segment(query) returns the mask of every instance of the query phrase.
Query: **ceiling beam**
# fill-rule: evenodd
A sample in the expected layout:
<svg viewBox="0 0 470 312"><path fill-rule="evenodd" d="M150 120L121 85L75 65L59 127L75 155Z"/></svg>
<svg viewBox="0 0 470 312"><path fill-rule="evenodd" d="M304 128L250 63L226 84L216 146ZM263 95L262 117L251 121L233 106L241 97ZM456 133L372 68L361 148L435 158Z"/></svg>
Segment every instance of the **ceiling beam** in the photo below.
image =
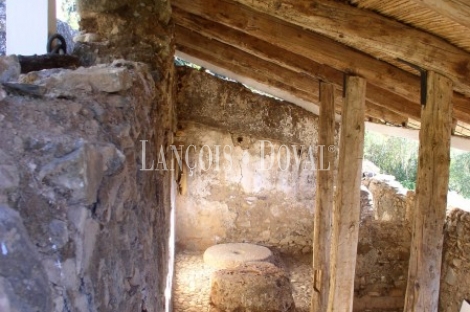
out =
<svg viewBox="0 0 470 312"><path fill-rule="evenodd" d="M412 74L346 46L324 36L319 35L295 25L290 24L272 16L264 14L229 0L172 0L172 6L179 9L238 30L253 37L269 42L277 46L322 64L326 64L338 70L351 74L361 75L371 83L375 84L401 95L413 101L419 102L420 83L418 78Z"/></svg>
<svg viewBox="0 0 470 312"><path fill-rule="evenodd" d="M439 14L449 18L455 22L470 28L470 18L469 20L470 12L470 3L465 0L412 0L417 3L422 4L428 8Z"/></svg>
<svg viewBox="0 0 470 312"><path fill-rule="evenodd" d="M265 41L250 36L231 28L185 12L177 8L173 9L173 16L176 24L182 27L198 33L210 39L219 41L225 44L250 54L255 58L259 58L298 73L302 76L310 76L316 80L320 80L334 84L338 90L343 90L343 83L344 73L331 67L316 62L282 48L277 47ZM380 119L388 121L395 124L401 124L407 120L404 116L411 118L420 119L421 106L417 103L412 102L387 90L369 84L366 95L369 102L376 105L369 105L369 112L374 113L381 117Z"/></svg>
<svg viewBox="0 0 470 312"><path fill-rule="evenodd" d="M405 99L404 104L420 102L420 82L419 78L405 71L327 38L259 12L227 0L173 0L174 17L177 22L188 28L215 39L224 41L228 44L245 50L249 49L260 58L266 58L260 55L266 54L266 47L270 46L272 51L270 57L273 62L278 62L274 56L280 53L271 47L273 46L286 50L298 56L293 58L299 65L303 64L304 72L311 72L322 80L329 81L329 77L338 76L338 72L353 73L368 79L368 83L397 94ZM470 124L470 100L459 93L454 92L454 117ZM225 25L224 31L235 30L240 32L232 32L224 38L219 33L220 24ZM321 71L330 66L337 70L335 74L332 70ZM315 64L328 64L324 67L315 66ZM242 48L245 40L248 48ZM382 102L375 99L374 103L378 104ZM306 63L306 59L316 63ZM417 119L416 112L412 112ZM264 41L264 46L259 44ZM405 109L405 114L409 114Z"/></svg>
<svg viewBox="0 0 470 312"><path fill-rule="evenodd" d="M237 74L254 80L259 83L271 85L277 88L293 95L310 103L311 106L315 106L315 111L318 116L319 90L319 80L307 75L295 72L278 65L269 62L252 56L252 55L215 40L212 40L201 35L193 32L179 25L175 27L176 47L180 51L236 73ZM399 125L407 124L407 118L384 107L379 106L367 100L366 116L378 119L394 124ZM342 104L342 92L338 89L335 95L336 110L340 112Z"/></svg>
<svg viewBox="0 0 470 312"><path fill-rule="evenodd" d="M323 0L287 0L277 1L255 0L233 0L241 4L250 7L260 12L266 13L290 23L294 24L322 35L354 48L361 50L377 58L389 57L393 59L400 59L425 69L434 71L451 78L460 90L470 95L470 53L459 48L438 37L370 11L358 8L339 1Z"/></svg>

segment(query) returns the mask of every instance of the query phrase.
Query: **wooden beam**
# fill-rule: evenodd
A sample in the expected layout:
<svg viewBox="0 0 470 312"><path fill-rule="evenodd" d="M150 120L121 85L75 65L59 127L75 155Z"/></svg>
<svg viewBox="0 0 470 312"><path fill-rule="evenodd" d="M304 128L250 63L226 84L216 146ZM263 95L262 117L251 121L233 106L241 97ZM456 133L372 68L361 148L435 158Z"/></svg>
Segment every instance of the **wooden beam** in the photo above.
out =
<svg viewBox="0 0 470 312"><path fill-rule="evenodd" d="M375 118L379 119L384 122L387 122L394 125L405 126L408 122L408 118L404 116L389 110L385 107L376 105L366 100L366 104L365 111L366 116L371 116Z"/></svg>
<svg viewBox="0 0 470 312"><path fill-rule="evenodd" d="M344 73L327 65L320 64L312 60L262 40L247 35L241 32L223 25L213 22L201 17L185 12L178 8L174 8L173 13L173 18L177 24L203 35L211 39L216 40L248 53L260 59L274 63L293 71L319 79L326 82L330 82L334 84L338 90L342 90ZM366 97L369 101L377 106L381 106L392 112L394 119L383 119L395 124L402 124L397 122L397 114L411 118L420 119L420 105L411 101L392 92L381 88L374 85L367 89ZM379 107L375 111L380 111Z"/></svg>
<svg viewBox="0 0 470 312"><path fill-rule="evenodd" d="M270 16L250 9L227 0L172 0L174 18L177 23L189 29L243 50L262 58L305 74L312 73L322 80L341 85L341 72L355 73L367 79L372 91L368 91L367 98L373 103L390 109L399 110L406 113L400 113L410 118L419 119L419 107L407 107L413 103L420 103L420 83L419 78L389 64L347 47L332 40ZM470 124L470 100L458 93L454 93L455 118ZM288 64L282 60L288 58L281 55L285 50L292 61ZM390 98L389 102L383 102L383 98ZM328 66L316 66L320 64L328 64ZM389 93L396 93L400 98ZM309 64L306 60L314 61ZM398 104L402 101L402 107Z"/></svg>
<svg viewBox="0 0 470 312"><path fill-rule="evenodd" d="M316 312L327 311L330 285L330 249L331 242L333 205L334 195L334 175L335 153L328 152L328 146L335 146L335 113L334 109L335 91L335 85L324 83L320 83L320 109L319 122L318 145L324 147L321 157L318 157L318 161L324 161L318 167L326 170L317 170L316 191L316 198L314 222L313 260L314 280L314 288L312 293L311 312Z"/></svg>
<svg viewBox="0 0 470 312"><path fill-rule="evenodd" d="M254 37L274 44L279 47L320 63L325 64L344 72L359 75L367 79L371 83L381 86L414 101L419 102L420 83L417 77L396 67L348 47L324 36L319 35L295 25L287 23L272 16L258 12L250 8L228 0L172 0L172 6L238 30Z"/></svg>
<svg viewBox="0 0 470 312"><path fill-rule="evenodd" d="M452 84L451 80L437 73L429 72L427 80L427 102L422 111L417 182L416 187L416 203L412 228L412 237L407 287L404 312L414 312L418 311L437 312L438 308L444 229L447 201L450 159L450 144L452 121L451 113L452 109Z"/></svg>
<svg viewBox="0 0 470 312"><path fill-rule="evenodd" d="M184 27L177 25L175 29L175 33L177 49L183 52L204 60L221 67L225 67L238 74L255 80L261 83L268 84L292 94L299 98L312 103L313 105L318 106L319 100L318 80L312 76L297 72L255 57L247 53L222 43L216 40L211 40L197 33L192 32ZM407 121L407 118L399 115L383 107L377 105L367 100L367 116L387 121L393 124L402 124ZM342 97L342 93L338 89L335 93L337 109L341 111Z"/></svg>
<svg viewBox="0 0 470 312"><path fill-rule="evenodd" d="M454 81L456 86L467 94L470 94L470 53L454 46L443 39L370 11L361 9L339 1L321 0L308 1L284 0L280 3L272 1L260 0L233 0L239 3L312 31L347 45L363 51L375 57L380 58L386 56L393 59L401 59L425 69L435 71L448 76Z"/></svg>
<svg viewBox="0 0 470 312"><path fill-rule="evenodd" d="M328 312L351 312L353 308L354 286L360 215L360 193L365 125L364 120L366 81L359 77L348 76L346 80L346 94L341 127L338 168L337 187L334 209L330 268L331 272Z"/></svg>
<svg viewBox="0 0 470 312"><path fill-rule="evenodd" d="M418 3L422 4L432 10L444 16L449 18L455 22L467 27L470 28L470 22L469 18L470 14L470 3L465 0L412 0Z"/></svg>
<svg viewBox="0 0 470 312"><path fill-rule="evenodd" d="M279 88L284 89L301 98L308 99L314 103L318 103L319 88L318 88L319 80L292 71L286 70L282 67L273 63L254 58L249 54L226 45L215 40L210 39L177 25L175 28L175 37L178 50L216 63L221 66L237 72L242 75L260 80L264 83L272 85Z"/></svg>

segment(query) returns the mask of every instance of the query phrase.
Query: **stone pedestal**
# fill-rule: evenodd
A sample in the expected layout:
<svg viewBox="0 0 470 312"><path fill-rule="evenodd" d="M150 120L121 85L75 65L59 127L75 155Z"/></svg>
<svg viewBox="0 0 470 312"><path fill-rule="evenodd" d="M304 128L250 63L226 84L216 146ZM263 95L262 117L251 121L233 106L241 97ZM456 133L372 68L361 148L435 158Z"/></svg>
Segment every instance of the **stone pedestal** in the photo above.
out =
<svg viewBox="0 0 470 312"><path fill-rule="evenodd" d="M287 273L283 270L270 263L264 262L252 262L240 266L236 268L219 270L213 273L212 279L210 299L210 312L230 312L234 311L241 312L291 312L295 311L295 306L292 294L292 287Z"/></svg>

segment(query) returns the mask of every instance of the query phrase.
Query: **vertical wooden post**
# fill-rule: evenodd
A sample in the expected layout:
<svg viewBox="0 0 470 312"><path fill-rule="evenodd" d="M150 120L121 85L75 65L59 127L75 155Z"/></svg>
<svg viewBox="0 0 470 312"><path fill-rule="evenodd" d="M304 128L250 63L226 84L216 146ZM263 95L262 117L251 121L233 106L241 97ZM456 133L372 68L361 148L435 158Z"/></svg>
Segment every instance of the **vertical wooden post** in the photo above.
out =
<svg viewBox="0 0 470 312"><path fill-rule="evenodd" d="M328 312L351 312L353 308L354 284L360 216L360 190L365 126L364 122L366 81L361 77L347 76L345 90L346 96L343 104L340 140L337 185L333 216L333 230L331 252L331 262L330 266L331 274Z"/></svg>
<svg viewBox="0 0 470 312"><path fill-rule="evenodd" d="M438 308L441 268L445 218L447 202L450 158L450 143L452 124L452 82L447 78L435 72L428 72L427 85L427 97L426 106L422 109L419 152L418 173L416 188L416 202L412 227L412 238L407 289L405 300L405 312L437 312Z"/></svg>
<svg viewBox="0 0 470 312"><path fill-rule="evenodd" d="M320 97L319 134L318 145L324 147L318 151L323 152L322 156L318 157L319 161L323 161L323 164L319 164L317 168L324 168L329 170L318 170L316 184L316 200L314 222L313 257L314 285L311 302L311 312L320 312L327 311L330 280L330 257L331 235L334 193L334 173L335 153L329 152L329 147L335 145L335 114L334 99L335 87L331 84L320 82Z"/></svg>

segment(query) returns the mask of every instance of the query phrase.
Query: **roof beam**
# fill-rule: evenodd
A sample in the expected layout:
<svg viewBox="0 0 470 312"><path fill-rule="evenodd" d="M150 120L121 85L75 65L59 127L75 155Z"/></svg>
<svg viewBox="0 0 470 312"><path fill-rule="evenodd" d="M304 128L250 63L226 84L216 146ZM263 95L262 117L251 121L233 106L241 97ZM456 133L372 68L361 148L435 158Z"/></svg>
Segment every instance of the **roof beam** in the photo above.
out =
<svg viewBox="0 0 470 312"><path fill-rule="evenodd" d="M456 22L462 25L470 28L470 18L469 20L470 12L470 4L468 1L464 0L413 0L414 2L422 4L432 10L442 15L447 17Z"/></svg>
<svg viewBox="0 0 470 312"><path fill-rule="evenodd" d="M252 37L223 25L213 22L201 17L190 14L175 8L173 11L173 16L176 24L191 30L211 39L216 40L250 54L254 57L276 64L290 70L298 73L302 76L311 76L316 80L320 80L334 84L338 90L342 90L344 73L331 67L316 62L291 52L282 48L277 47L265 41ZM367 98L370 103L368 112L370 112L381 119L396 124L401 124L407 120L404 116L411 118L419 119L421 107L418 103L414 103L387 90L369 84L367 91Z"/></svg>
<svg viewBox="0 0 470 312"><path fill-rule="evenodd" d="M238 30L253 37L272 43L277 46L322 64L326 64L338 70L351 74L356 74L365 78L371 83L382 86L413 101L419 102L420 81L412 74L399 69L385 62L378 60L358 51L348 47L333 40L309 31L305 31L302 27L290 24L272 16L258 12L252 9L229 0L172 0L172 6Z"/></svg>
<svg viewBox="0 0 470 312"><path fill-rule="evenodd" d="M330 38L344 44L361 50L365 50L374 57L381 58L385 56L395 59L401 59L425 69L434 71L451 78L458 87L467 94L470 94L470 53L459 48L438 37L411 27L394 20L370 11L357 8L339 1L323 0L287 0L277 1L255 0L233 0L239 3L281 19Z"/></svg>
<svg viewBox="0 0 470 312"><path fill-rule="evenodd" d="M265 48L259 45L261 41L271 42L273 46L289 51L298 56L293 58L298 64L303 63L304 72L311 72L322 80L329 81L326 77L327 72L322 72L321 68L306 64L305 59L313 61L317 64L327 64L338 71L357 74L367 79L369 83L397 94L406 99L404 104L411 102L420 103L420 82L419 78L398 68L322 36L285 22L271 16L256 11L228 0L172 0L175 21L190 29L226 43L243 49L245 42L254 55L264 58L260 55L266 52ZM470 124L470 100L454 91L454 117ZM221 25L227 26L223 31L236 30L244 34L232 32L224 38L217 32ZM271 53L271 61L278 62ZM368 98L378 104L381 102ZM272 53L277 53L271 46ZM243 34L250 35L251 40ZM201 19L197 16L206 18Z"/></svg>
<svg viewBox="0 0 470 312"><path fill-rule="evenodd" d="M319 80L301 73L297 73L283 67L255 57L247 53L217 41L205 37L197 33L193 32L177 24L175 31L177 49L180 51L220 67L227 68L238 75L250 78L262 84L267 84L291 94L309 103L311 107L306 109L312 111L318 115L319 91ZM407 122L407 118L369 101L367 101L366 116L386 121L393 124L402 125ZM338 89L335 95L336 110L341 112L342 98L342 94Z"/></svg>

